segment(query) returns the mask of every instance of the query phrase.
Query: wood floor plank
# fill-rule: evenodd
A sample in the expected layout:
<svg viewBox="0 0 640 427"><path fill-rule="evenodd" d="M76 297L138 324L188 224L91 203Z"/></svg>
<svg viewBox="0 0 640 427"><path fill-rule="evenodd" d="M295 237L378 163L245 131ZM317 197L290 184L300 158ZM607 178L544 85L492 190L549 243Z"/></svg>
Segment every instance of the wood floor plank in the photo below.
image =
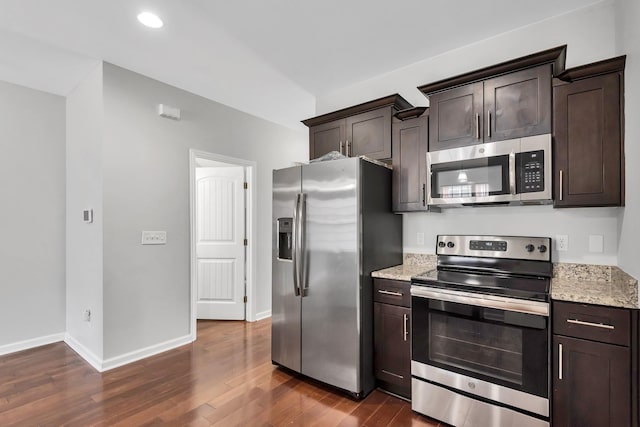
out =
<svg viewBox="0 0 640 427"><path fill-rule="evenodd" d="M390 397L380 391L374 390L371 394L356 407L343 421L338 424L338 427L363 426L364 422L368 418L385 404Z"/></svg>
<svg viewBox="0 0 640 427"><path fill-rule="evenodd" d="M377 391L358 402L330 387L272 366L270 350L270 319L254 323L227 321L198 321L198 341L103 373L97 372L64 343L57 343L0 357L0 426L59 426L74 427L97 426L236 426L265 427L302 426L306 427L397 426L436 427L438 423L412 412L409 403Z"/></svg>
<svg viewBox="0 0 640 427"><path fill-rule="evenodd" d="M386 402L378 408L370 417L365 420L364 426L369 427L383 427L388 425L391 421L399 412L405 404L406 402L390 395Z"/></svg>

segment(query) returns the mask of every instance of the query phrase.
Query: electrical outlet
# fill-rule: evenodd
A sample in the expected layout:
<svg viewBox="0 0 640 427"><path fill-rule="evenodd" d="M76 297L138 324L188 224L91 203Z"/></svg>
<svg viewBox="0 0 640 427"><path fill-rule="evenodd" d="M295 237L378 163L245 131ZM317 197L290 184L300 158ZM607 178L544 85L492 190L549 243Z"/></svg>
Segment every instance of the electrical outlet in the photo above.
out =
<svg viewBox="0 0 640 427"><path fill-rule="evenodd" d="M86 322L90 322L91 320L91 311L88 309L87 309L83 311L83 320Z"/></svg>
<svg viewBox="0 0 640 427"><path fill-rule="evenodd" d="M568 235L556 235L555 240L555 250L558 251L568 251L569 247L569 240Z"/></svg>
<svg viewBox="0 0 640 427"><path fill-rule="evenodd" d="M417 244L420 245L424 245L425 243L425 234L422 232L418 232L416 236Z"/></svg>

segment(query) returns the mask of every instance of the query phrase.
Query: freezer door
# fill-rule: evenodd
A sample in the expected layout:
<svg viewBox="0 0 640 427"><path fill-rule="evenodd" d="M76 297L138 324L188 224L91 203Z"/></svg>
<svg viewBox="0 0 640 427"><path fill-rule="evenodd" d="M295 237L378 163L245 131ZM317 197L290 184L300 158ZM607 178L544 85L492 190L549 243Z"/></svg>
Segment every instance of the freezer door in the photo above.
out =
<svg viewBox="0 0 640 427"><path fill-rule="evenodd" d="M294 223L296 199L301 190L301 167L296 167L273 171L272 240L272 361L300 373L301 363L300 347L301 327L300 321L301 309L300 296L295 295L293 263L295 257L292 253L294 248L293 238L297 231ZM280 245L291 245L291 251L280 247Z"/></svg>
<svg viewBox="0 0 640 427"><path fill-rule="evenodd" d="M302 172L304 200L303 254L302 307L302 373L311 377L354 393L361 392L360 377L359 300L359 191L357 177L359 173L359 159L355 158L303 165Z"/></svg>

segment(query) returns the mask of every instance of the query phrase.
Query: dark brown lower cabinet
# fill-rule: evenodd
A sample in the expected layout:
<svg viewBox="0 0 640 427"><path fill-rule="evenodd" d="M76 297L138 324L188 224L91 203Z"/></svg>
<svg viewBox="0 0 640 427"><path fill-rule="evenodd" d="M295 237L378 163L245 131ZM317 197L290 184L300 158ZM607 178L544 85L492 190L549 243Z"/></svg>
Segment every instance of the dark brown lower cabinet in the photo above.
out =
<svg viewBox="0 0 640 427"><path fill-rule="evenodd" d="M554 336L554 351L557 362L554 369L553 414L553 426L574 427L592 426L605 427L621 427L630 425L631 405L630 368L630 348L581 339L558 336Z"/></svg>
<svg viewBox="0 0 640 427"><path fill-rule="evenodd" d="M410 317L411 313L409 308L375 302L374 307L374 334L375 350L374 361L376 378L380 381L383 388L405 397L410 397L411 384L410 353L410 337L408 329L411 323Z"/></svg>
<svg viewBox="0 0 640 427"><path fill-rule="evenodd" d="M378 386L388 391L407 398L411 398L411 339L410 328L411 324L410 293L410 282L376 278L374 284L374 368Z"/></svg>
<svg viewBox="0 0 640 427"><path fill-rule="evenodd" d="M553 348L552 353L553 381L551 417L553 426L570 427L595 426L602 427L617 427L638 426L638 310L565 302L553 301Z"/></svg>

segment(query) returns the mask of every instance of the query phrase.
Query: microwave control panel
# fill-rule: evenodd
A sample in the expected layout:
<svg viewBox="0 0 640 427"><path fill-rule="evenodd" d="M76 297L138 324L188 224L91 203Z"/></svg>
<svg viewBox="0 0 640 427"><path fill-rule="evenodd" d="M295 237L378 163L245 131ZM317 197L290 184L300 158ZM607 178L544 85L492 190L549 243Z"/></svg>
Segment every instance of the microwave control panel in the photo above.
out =
<svg viewBox="0 0 640 427"><path fill-rule="evenodd" d="M517 193L527 193L544 191L545 187L544 176L544 150L539 150L537 151L532 151L516 154L517 189Z"/></svg>

